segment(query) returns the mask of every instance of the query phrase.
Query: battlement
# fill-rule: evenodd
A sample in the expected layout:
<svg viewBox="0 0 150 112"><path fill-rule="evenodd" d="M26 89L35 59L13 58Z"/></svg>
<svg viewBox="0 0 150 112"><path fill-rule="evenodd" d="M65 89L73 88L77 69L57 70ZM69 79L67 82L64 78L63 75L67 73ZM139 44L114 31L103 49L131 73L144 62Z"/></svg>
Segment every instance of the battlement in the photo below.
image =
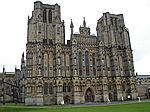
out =
<svg viewBox="0 0 150 112"><path fill-rule="evenodd" d="M106 26L107 25L115 24L113 23L116 22L117 23L118 21L120 25L123 26L124 26L124 19L123 14L111 14L108 12L104 13L103 12L103 16L97 21L97 23L101 23L102 24ZM102 22L103 22L104 23L102 23Z"/></svg>
<svg viewBox="0 0 150 112"><path fill-rule="evenodd" d="M60 7L57 3L53 5L48 4L44 4L40 1L36 1L35 3L34 1L34 10L39 9L53 9L54 11L55 7L59 7L60 9Z"/></svg>

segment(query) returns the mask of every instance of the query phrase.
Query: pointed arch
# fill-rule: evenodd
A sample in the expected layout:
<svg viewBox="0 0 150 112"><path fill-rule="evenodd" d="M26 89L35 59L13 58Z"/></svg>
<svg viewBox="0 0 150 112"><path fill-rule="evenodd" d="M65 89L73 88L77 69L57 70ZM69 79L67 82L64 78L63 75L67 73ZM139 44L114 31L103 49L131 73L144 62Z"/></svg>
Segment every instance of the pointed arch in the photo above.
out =
<svg viewBox="0 0 150 112"><path fill-rule="evenodd" d="M49 94L53 94L53 84L51 82L49 85Z"/></svg>
<svg viewBox="0 0 150 112"><path fill-rule="evenodd" d="M113 95L114 94L110 93L108 95L109 100L112 101L113 99Z"/></svg>
<svg viewBox="0 0 150 112"><path fill-rule="evenodd" d="M93 90L91 88L87 88L86 92L85 93L85 102L94 102L94 98L95 96Z"/></svg>
<svg viewBox="0 0 150 112"><path fill-rule="evenodd" d="M46 83L48 82L44 83L44 94L47 95L48 93L48 83Z"/></svg>
<svg viewBox="0 0 150 112"><path fill-rule="evenodd" d="M66 91L67 87L66 89L67 86L65 82L63 85L63 92L68 92Z"/></svg>
<svg viewBox="0 0 150 112"><path fill-rule="evenodd" d="M93 75L96 76L96 70L95 57L95 53L92 53L92 58L93 70Z"/></svg>
<svg viewBox="0 0 150 112"><path fill-rule="evenodd" d="M101 47L105 45L104 44L102 40L99 42L99 46Z"/></svg>
<svg viewBox="0 0 150 112"><path fill-rule="evenodd" d="M71 100L69 95L65 95L67 96L64 96L64 102L65 104L69 104Z"/></svg>
<svg viewBox="0 0 150 112"><path fill-rule="evenodd" d="M73 39L72 42L72 44L77 44L77 43L76 39Z"/></svg>
<svg viewBox="0 0 150 112"><path fill-rule="evenodd" d="M85 60L86 72L86 76L90 76L89 67L89 52L87 51L85 51Z"/></svg>
<svg viewBox="0 0 150 112"><path fill-rule="evenodd" d="M43 22L46 22L47 21L46 17L47 19L46 13L46 9L44 9L43 14Z"/></svg>
<svg viewBox="0 0 150 112"><path fill-rule="evenodd" d="M68 92L71 92L71 83L68 83Z"/></svg>
<svg viewBox="0 0 150 112"><path fill-rule="evenodd" d="M52 10L49 10L49 23L52 23Z"/></svg>
<svg viewBox="0 0 150 112"><path fill-rule="evenodd" d="M122 85L122 91L125 92L126 88L124 87L126 87L124 82Z"/></svg>
<svg viewBox="0 0 150 112"><path fill-rule="evenodd" d="M79 75L82 76L82 52L79 52L78 54L79 66Z"/></svg>

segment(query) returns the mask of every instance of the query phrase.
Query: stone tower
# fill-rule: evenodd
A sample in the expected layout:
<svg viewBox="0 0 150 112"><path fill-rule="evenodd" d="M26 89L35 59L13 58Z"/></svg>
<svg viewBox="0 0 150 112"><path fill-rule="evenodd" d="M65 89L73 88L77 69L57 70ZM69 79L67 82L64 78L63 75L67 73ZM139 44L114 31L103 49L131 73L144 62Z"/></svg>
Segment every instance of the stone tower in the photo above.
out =
<svg viewBox="0 0 150 112"><path fill-rule="evenodd" d="M32 17L28 19L28 30L27 34L26 55L25 95L25 105L44 105L51 104L72 103L76 104L80 103L95 102L102 102L110 100L114 101L118 101L122 99L122 96L126 101L130 96L130 99L136 99L137 95L136 90L136 84L134 72L133 58L131 46L130 41L129 32L124 23L123 15L116 15L108 13L104 13L102 17L98 20L97 25L97 36L91 35L89 26L88 28L84 17L83 25L79 27L79 33L74 34L74 25L72 19L70 26L71 33L70 38L65 45L65 28L64 21L61 21L60 6L57 4L53 5L45 4L39 1L34 2L34 9L32 13Z"/></svg>
<svg viewBox="0 0 150 112"><path fill-rule="evenodd" d="M60 7L58 4L52 5L44 4L39 1L35 2L34 3L34 10L32 13L32 17L28 19L28 30L26 50L27 66L27 76L26 80L27 84L26 87L27 91L26 96L26 101L25 99L26 104L32 104L43 105L43 81L46 76L46 78L48 77L49 79L49 75L50 73L51 77L55 74L52 74L57 72L57 76L60 76L60 58L61 46L65 44L65 29L64 22L61 21L61 18ZM52 53L55 52L55 56L58 59L53 58ZM56 60L55 62L55 66L53 66L54 63L52 63L53 59ZM49 47L50 51L45 50ZM55 70L53 73L53 68ZM51 46L54 45L56 46Z"/></svg>
<svg viewBox="0 0 150 112"><path fill-rule="evenodd" d="M126 94L131 95L132 99L136 99L137 95L136 87L136 83L134 69L133 61L133 57L130 40L129 31L126 27L124 23L124 19L122 14L118 15L111 14L108 12L106 13L104 13L102 17L98 20L97 25L97 34L98 40L102 41L103 45L101 45L105 47L104 49L100 49L100 53L103 54L104 51L105 53L105 57L102 56L103 59L106 60L106 64L103 66L103 70L107 70L108 71L107 74L113 78L116 83L116 89L117 99L119 99ZM122 91L123 89L124 91L123 93ZM122 86L122 90L121 89Z"/></svg>

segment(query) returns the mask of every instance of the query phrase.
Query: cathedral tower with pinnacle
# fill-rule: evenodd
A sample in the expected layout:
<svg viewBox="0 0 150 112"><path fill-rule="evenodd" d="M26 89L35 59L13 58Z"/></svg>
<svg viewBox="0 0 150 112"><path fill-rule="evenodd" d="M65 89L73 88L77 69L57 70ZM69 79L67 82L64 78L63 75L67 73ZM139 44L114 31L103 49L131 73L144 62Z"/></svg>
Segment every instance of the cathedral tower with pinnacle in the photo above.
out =
<svg viewBox="0 0 150 112"><path fill-rule="evenodd" d="M71 32L70 41L69 39L65 45L65 28L64 21L61 20L61 13L60 6L57 4L53 5L45 4L37 0L34 4L34 9L32 13L32 17L28 17L28 30L27 34L26 55L26 63L25 92L25 105L37 105L60 104L63 102L67 104L73 103L74 104L93 102L104 102L109 100L114 101L121 101L123 97L124 100L133 99L137 99L136 83L134 71L133 58L132 50L131 48L129 32L124 23L124 19L122 14L118 15L108 13L104 13L102 17L97 21L97 36L90 35L90 28L86 26L86 22L84 17L83 24L79 29L79 34L74 34L74 25L72 19L70 26Z"/></svg>

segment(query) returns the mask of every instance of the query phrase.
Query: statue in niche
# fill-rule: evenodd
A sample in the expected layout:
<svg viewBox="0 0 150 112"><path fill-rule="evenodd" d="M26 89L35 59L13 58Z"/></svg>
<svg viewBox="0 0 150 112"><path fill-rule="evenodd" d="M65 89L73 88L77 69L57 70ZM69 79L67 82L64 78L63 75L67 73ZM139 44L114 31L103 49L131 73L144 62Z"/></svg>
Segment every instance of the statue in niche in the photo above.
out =
<svg viewBox="0 0 150 112"><path fill-rule="evenodd" d="M58 58L58 63L60 66L60 58Z"/></svg>
<svg viewBox="0 0 150 112"><path fill-rule="evenodd" d="M77 70L76 69L74 73L75 73L76 76L77 74Z"/></svg>
<svg viewBox="0 0 150 112"><path fill-rule="evenodd" d="M38 90L38 93L42 93L42 88L41 83L39 83L38 88L37 92Z"/></svg>

